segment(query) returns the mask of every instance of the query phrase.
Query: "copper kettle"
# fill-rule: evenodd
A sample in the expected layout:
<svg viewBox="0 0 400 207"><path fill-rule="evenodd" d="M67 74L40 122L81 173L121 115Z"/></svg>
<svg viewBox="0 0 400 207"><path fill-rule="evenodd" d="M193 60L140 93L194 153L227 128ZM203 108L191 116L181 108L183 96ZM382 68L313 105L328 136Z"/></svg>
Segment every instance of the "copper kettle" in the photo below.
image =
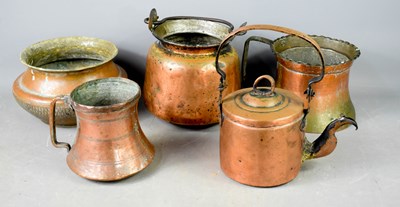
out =
<svg viewBox="0 0 400 207"><path fill-rule="evenodd" d="M357 123L352 118L342 117L336 119L326 126L325 130L312 144L304 137L304 129L309 108L298 95L285 89L275 88L275 82L271 76L261 76L254 83L253 88L242 89L230 94L220 101L221 116L220 121L221 126L220 133L220 160L221 168L227 176L241 183L253 186L267 187L280 185L288 182L295 178L299 172L303 161L328 155L335 149L337 141L335 131L343 125L351 124L357 127ZM319 46L314 40L305 34L291 29L270 25L250 25L233 32L222 42L221 46L236 33L245 29L266 28L271 30L288 32L296 35L311 43L317 49L324 70L324 59ZM309 82L306 93L310 102L313 94L312 85L322 79L323 74ZM272 87L258 87L259 82L264 79L268 79ZM219 71L221 75L221 92L225 86L223 72ZM218 54L216 64L218 69Z"/></svg>

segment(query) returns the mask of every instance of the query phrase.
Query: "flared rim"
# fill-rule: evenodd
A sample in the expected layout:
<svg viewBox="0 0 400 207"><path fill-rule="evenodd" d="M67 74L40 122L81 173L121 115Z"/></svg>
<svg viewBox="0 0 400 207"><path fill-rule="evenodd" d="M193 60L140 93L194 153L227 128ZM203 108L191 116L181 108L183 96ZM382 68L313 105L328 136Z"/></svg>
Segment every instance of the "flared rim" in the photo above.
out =
<svg viewBox="0 0 400 207"><path fill-rule="evenodd" d="M20 62L30 68L47 72L66 72L79 71L99 66L108 62L115 58L118 53L117 47L112 43L106 40L92 37L80 36L71 36L69 37L63 37L45 40L36 43L29 46L22 51L20 57ZM93 62L89 64L70 68L66 67L62 68L48 67L44 67L44 65L62 60L78 60L83 59L93 60Z"/></svg>
<svg viewBox="0 0 400 207"><path fill-rule="evenodd" d="M308 35L311 37L319 44L322 50L326 49L331 50L346 56L347 60L340 61L333 64L326 63L326 66L339 65L354 61L356 59L360 56L361 53L358 47L351 43L347 41L342 40L321 35ZM321 64L312 64L299 60L293 59L289 57L282 56L282 54L285 50L297 47L311 47L309 43L294 35L288 35L279 38L273 41L272 46L272 51L276 56L285 60L308 66L321 66ZM287 41L291 39L298 39L300 40L293 44Z"/></svg>

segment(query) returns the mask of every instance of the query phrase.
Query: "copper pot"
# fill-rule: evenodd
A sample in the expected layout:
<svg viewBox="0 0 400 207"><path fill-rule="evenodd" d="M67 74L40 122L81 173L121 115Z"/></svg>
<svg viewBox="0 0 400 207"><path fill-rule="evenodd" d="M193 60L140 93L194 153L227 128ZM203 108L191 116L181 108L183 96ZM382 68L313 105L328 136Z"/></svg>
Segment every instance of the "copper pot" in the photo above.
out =
<svg viewBox="0 0 400 207"><path fill-rule="evenodd" d="M87 81L99 78L114 77L127 77L126 72L112 61L118 52L116 46L110 42L96 38L84 37L64 37L44 41L34 44L26 48L21 54L21 62L29 68L17 78L13 85L13 94L18 104L24 109L46 123L48 123L48 106L54 97L69 94L74 88ZM57 109L56 114L56 121L58 125L76 125L76 120L75 115L73 111L69 106L61 104Z"/></svg>
<svg viewBox="0 0 400 207"><path fill-rule="evenodd" d="M50 109L49 120L51 139L54 146L60 148L66 148L69 152L67 158L67 163L71 170L80 176L91 180L108 181L119 180L138 173L150 164L154 156L154 147L148 140L141 129L138 118L137 108L140 95L140 87L133 81L123 78L106 78L89 81L83 84L74 89L69 96L65 96L54 98L50 105ZM76 138L74 146L71 148L70 144L62 142L58 142L56 137L55 118L54 120L56 104L60 99L64 101L65 105L69 106L75 111L78 125Z"/></svg>
<svg viewBox="0 0 400 207"><path fill-rule="evenodd" d="M242 89L230 94L221 100L220 158L221 168L227 176L241 183L253 186L268 187L284 184L295 178L299 172L303 161L328 155L335 149L337 141L335 131L340 127L348 124L352 124L357 127L357 123L351 118L343 116L334 120L326 126L325 130L312 144L304 137L304 131L309 104L313 94L312 85L320 80L323 76L322 74L309 81L306 93L308 102L304 103L302 99L294 93L285 89L275 88L275 82L271 76L261 76L254 83L253 88ZM317 50L324 70L324 59L319 45L310 37L303 33L287 28L270 25L250 25L235 30L222 41L220 48L236 34L246 30L259 29L266 29L293 34L302 38L310 43ZM259 81L265 79L269 80L271 87L258 87ZM221 90L225 87L224 73L220 71L221 77ZM215 64L218 65L218 54Z"/></svg>
<svg viewBox="0 0 400 207"><path fill-rule="evenodd" d="M199 17L185 17L179 16L166 18L162 20L158 20L155 8L150 12L150 17L145 19L150 31L159 40L150 47L147 56L146 69L143 92L144 100L147 109L156 116L171 123L182 125L207 125L217 123L219 114L218 109L218 74L216 73L214 64L215 58L215 51L221 41L233 28L232 24L226 21L218 19ZM228 75L227 81L231 84L226 90L225 95L240 88L239 59L235 49L231 45L226 45L221 52L221 62L224 66L223 69Z"/></svg>
<svg viewBox="0 0 400 207"><path fill-rule="evenodd" d="M304 92L310 79L324 72L324 77L322 81L314 85L314 89L319 92L315 96L310 108L310 113L307 117L307 123L306 132L314 133L318 133L322 132L327 124L340 115L344 115L355 119L355 110L349 94L349 78L350 68L354 60L360 56L360 50L354 45L345 41L322 36L310 35L319 45L325 58L325 71L321 71L321 67L318 56L312 46L301 38L294 35L288 35L272 41L264 37L254 36L247 39L245 45L242 66L245 75L248 49L251 41L261 42L270 45L277 59L277 86L291 91L303 98L304 102L307 102Z"/></svg>

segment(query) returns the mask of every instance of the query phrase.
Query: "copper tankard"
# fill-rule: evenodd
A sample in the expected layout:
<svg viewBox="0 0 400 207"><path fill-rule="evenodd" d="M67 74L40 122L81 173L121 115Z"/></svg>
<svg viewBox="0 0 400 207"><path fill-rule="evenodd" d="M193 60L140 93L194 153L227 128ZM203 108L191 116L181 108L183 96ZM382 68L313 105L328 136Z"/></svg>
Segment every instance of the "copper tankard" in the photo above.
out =
<svg viewBox="0 0 400 207"><path fill-rule="evenodd" d="M56 98L51 102L50 107L49 119L51 139L54 146L60 148L66 148L69 152L67 158L67 163L71 170L80 176L91 180L106 181L110 181L119 180L130 176L142 170L151 163L154 156L154 147L148 140L143 133L138 120L137 107L140 96L140 87L133 81L123 78L106 78L89 81L75 88L70 95ZM56 138L55 119L55 113L56 103L61 100L74 109L77 119L77 133L75 143L71 150L69 143L58 142Z"/></svg>
<svg viewBox="0 0 400 207"><path fill-rule="evenodd" d="M325 71L322 71L318 56L312 46L301 38L294 35L288 35L272 41L264 37L254 36L247 39L245 44L242 64L242 68L245 77L247 57L250 41L256 41L269 44L277 60L277 87L289 90L303 98L304 102L307 102L306 96L303 92L307 87L308 81L324 72L324 79L314 85L314 89L318 92L311 103L310 110L307 120L306 132L314 133L318 133L322 132L327 124L340 115L344 115L355 119L355 109L351 100L349 92L349 80L350 68L354 60L360 56L360 50L354 45L348 42L328 37L314 35L310 35L320 46L325 59Z"/></svg>
<svg viewBox="0 0 400 207"><path fill-rule="evenodd" d="M242 89L228 95L220 101L221 118L220 141L220 162L223 172L232 179L241 183L253 186L268 187L282 185L294 179L299 172L303 161L328 155L335 149L337 141L335 131L342 126L351 124L357 127L357 123L351 118L342 116L334 120L326 126L324 132L312 143L307 140L304 135L304 128L307 124L306 119L311 99L314 93L312 85L322 79L322 74L315 79L310 80L306 92L308 101L305 105L302 99L294 93L285 89L275 88L275 80L270 76L261 76L254 83L252 88ZM310 37L303 33L287 28L270 25L250 25L235 30L222 41L220 47L228 41L236 34L245 30L264 29L278 31L293 34L309 42L317 51L322 64L322 70L324 70L324 59L319 45ZM218 57L217 53L216 63L218 72L221 76L221 93L225 86L224 77L224 72L219 70ZM259 87L259 82L264 79L269 80L271 87Z"/></svg>

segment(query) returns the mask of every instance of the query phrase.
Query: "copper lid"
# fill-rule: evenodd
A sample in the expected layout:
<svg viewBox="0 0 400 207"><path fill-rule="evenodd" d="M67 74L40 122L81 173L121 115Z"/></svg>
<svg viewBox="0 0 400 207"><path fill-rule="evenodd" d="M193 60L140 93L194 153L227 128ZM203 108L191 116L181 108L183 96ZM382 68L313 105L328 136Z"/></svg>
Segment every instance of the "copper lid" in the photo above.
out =
<svg viewBox="0 0 400 207"><path fill-rule="evenodd" d="M242 89L230 94L223 99L222 108L225 117L230 119L235 122L248 126L255 127L272 127L284 125L300 119L303 115L303 102L300 97L289 91L275 87L275 83L272 77L267 75L265 75L258 78L254 83L253 88ZM258 82L263 79L268 79L271 83L271 87L257 87Z"/></svg>

